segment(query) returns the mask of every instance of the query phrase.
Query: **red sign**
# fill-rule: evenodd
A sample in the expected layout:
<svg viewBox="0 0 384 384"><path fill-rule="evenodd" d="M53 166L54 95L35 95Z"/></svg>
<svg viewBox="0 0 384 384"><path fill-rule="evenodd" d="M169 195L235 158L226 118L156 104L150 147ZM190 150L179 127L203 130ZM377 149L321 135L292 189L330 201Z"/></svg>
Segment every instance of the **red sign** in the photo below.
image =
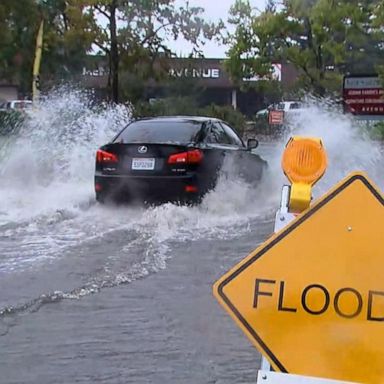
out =
<svg viewBox="0 0 384 384"><path fill-rule="evenodd" d="M284 111L280 110L273 110L269 111L269 124L272 125L282 125L284 122Z"/></svg>
<svg viewBox="0 0 384 384"><path fill-rule="evenodd" d="M381 80L378 76L357 76L353 75L351 76L345 76L343 86L343 98L345 111L357 115L384 115L384 89Z"/></svg>

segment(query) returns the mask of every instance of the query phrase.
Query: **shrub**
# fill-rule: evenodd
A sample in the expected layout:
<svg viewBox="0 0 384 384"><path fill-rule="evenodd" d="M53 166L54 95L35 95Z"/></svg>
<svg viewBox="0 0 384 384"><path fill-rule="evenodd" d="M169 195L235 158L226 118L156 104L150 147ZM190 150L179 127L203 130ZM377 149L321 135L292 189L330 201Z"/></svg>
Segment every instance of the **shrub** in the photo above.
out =
<svg viewBox="0 0 384 384"><path fill-rule="evenodd" d="M133 113L135 118L145 117L164 116L187 115L194 115L198 114L198 108L193 98L185 97L172 97L156 100L153 102L139 102L135 104Z"/></svg>

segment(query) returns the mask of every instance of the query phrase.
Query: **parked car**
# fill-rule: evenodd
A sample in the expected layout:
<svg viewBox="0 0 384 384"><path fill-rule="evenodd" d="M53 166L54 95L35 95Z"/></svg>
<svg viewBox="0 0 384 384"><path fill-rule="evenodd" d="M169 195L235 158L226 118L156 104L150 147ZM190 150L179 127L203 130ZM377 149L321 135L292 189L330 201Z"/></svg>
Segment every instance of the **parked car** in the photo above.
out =
<svg viewBox="0 0 384 384"><path fill-rule="evenodd" d="M268 116L269 110L268 108L264 109L263 109L256 112L256 119L266 117Z"/></svg>
<svg viewBox="0 0 384 384"><path fill-rule="evenodd" d="M207 192L215 187L224 159L229 159L234 168L233 172L243 175L248 180L256 183L261 179L263 171L267 164L261 157L251 151L258 146L257 140L249 138L246 145L232 127L223 121L207 117L186 117L160 117L137 120L130 123L109 143L100 147L96 154L95 185L96 198L100 203L108 200L149 201L176 201L190 203L198 203Z"/></svg>
<svg viewBox="0 0 384 384"><path fill-rule="evenodd" d="M274 109L275 105L276 104L272 104L267 107L267 108L260 110L256 112L256 119L264 118L268 119L268 117L269 111Z"/></svg>
<svg viewBox="0 0 384 384"><path fill-rule="evenodd" d="M306 110L306 109L302 102L298 101L285 101L277 104L275 109L284 111L285 115L289 116L301 113Z"/></svg>
<svg viewBox="0 0 384 384"><path fill-rule="evenodd" d="M33 104L31 100L12 100L10 101L9 101L4 105L5 109L10 110L14 110L23 111L27 109L32 108Z"/></svg>

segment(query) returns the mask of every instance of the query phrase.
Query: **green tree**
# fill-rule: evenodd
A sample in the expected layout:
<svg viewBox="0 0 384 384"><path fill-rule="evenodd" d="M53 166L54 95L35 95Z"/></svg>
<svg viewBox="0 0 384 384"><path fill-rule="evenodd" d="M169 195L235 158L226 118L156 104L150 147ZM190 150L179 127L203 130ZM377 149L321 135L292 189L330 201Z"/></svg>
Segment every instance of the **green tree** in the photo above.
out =
<svg viewBox="0 0 384 384"><path fill-rule="evenodd" d="M381 2L375 5L373 15L372 24L376 34L377 34L379 39L381 38L382 41L384 41L383 31L384 27L384 3L382 2ZM383 86L384 88L384 63L380 63L377 67L377 71L381 77L382 78Z"/></svg>
<svg viewBox="0 0 384 384"><path fill-rule="evenodd" d="M22 2L10 0L2 0L0 3L0 78L20 83L20 88L21 92L25 93L29 90L32 76L32 65L34 53L35 32L38 26L37 21L39 13L37 5L34 0L26 0Z"/></svg>
<svg viewBox="0 0 384 384"><path fill-rule="evenodd" d="M21 1L4 0L0 1L0 78L19 82L21 92L25 94L30 93L32 80L32 67L35 54L36 34L42 19L44 20L44 40L42 70L42 74L45 79L63 77L71 75L82 67L87 54L91 49L97 31L92 14L89 8L79 6L79 0L25 0Z"/></svg>
<svg viewBox="0 0 384 384"><path fill-rule="evenodd" d="M277 8L272 0L264 12L258 13L253 10L248 1L237 0L232 8L230 21L235 27L235 33L228 39L230 46L228 67L233 76L238 78L256 75L271 76L272 72L271 64L277 61L290 62L300 71L302 87L318 95L324 95L328 91L339 90L342 74L351 71L371 71L373 66L379 62L383 55L383 39L382 30L373 24L376 7L382 8L381 0L283 0Z"/></svg>
<svg viewBox="0 0 384 384"><path fill-rule="evenodd" d="M84 2L91 6L95 20L100 15L104 16L106 20L105 27L98 23L98 30L94 42L109 59L109 80L111 101L119 102L119 72L121 67L128 69L133 72L139 71L142 77L151 73L156 58L160 56L170 56L172 53L168 46L169 39L176 39L181 37L193 43L197 52L204 43L204 39L210 39L217 35L223 26L221 22L217 25L205 22L202 16L204 10L199 7L190 7L187 1L185 6L176 7L176 0L90 0Z"/></svg>
<svg viewBox="0 0 384 384"><path fill-rule="evenodd" d="M35 39L40 22L44 18L44 41L42 67L42 77L46 80L66 79L79 72L87 60L86 56L97 46L108 59L109 73L110 97L112 101L119 102L119 72L122 67L141 79L153 75L155 59L173 55L168 46L170 40L182 37L193 43L196 51L200 50L206 39L210 39L217 35L222 27L221 21L218 25L205 22L202 16L204 9L197 7L190 7L187 1L184 6L176 6L176 0L25 0L21 1L9 0L1 0L0 5L0 77L9 79L18 78L22 84L22 90L29 91L31 86L32 67L35 51Z"/></svg>
<svg viewBox="0 0 384 384"><path fill-rule="evenodd" d="M81 1L75 0L41 0L40 5L41 17L43 17L45 22L44 43L44 55L42 71L48 77L56 79L70 78L74 73L78 73L83 67L87 55L92 49L92 45L98 31L91 9L81 4Z"/></svg>

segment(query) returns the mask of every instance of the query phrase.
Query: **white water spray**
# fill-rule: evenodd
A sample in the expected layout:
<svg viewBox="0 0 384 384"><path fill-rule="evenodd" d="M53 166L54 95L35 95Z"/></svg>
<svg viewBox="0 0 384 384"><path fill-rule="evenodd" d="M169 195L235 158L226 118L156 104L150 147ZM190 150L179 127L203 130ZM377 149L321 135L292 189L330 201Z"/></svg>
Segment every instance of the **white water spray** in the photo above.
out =
<svg viewBox="0 0 384 384"><path fill-rule="evenodd" d="M98 147L106 142L131 119L131 110L122 106L93 106L90 98L81 91L61 89L52 93L38 104L35 109L29 111L23 124L16 137L8 138L7 148L3 148L4 153L1 170L2 184L0 188L0 222L24 221L40 215L55 214L57 210L72 210L93 197L94 154Z"/></svg>
<svg viewBox="0 0 384 384"><path fill-rule="evenodd" d="M320 101L313 98L307 105L307 109L301 113L292 118L290 126L291 130L284 139L284 144L288 139L289 135L293 135L317 137L321 138L324 144L328 157L328 167L324 177L319 181L314 190L316 197L325 192L331 187L352 172L357 171L361 171L366 172L371 179L382 188L384 185L381 175L381 166L383 159L383 146L381 142L377 142L370 139L367 131L363 130L361 123L357 122L352 116L344 115L333 106L331 101Z"/></svg>
<svg viewBox="0 0 384 384"><path fill-rule="evenodd" d="M131 111L127 107L95 106L83 92L62 90L50 95L32 112L18 135L9 145L6 158L2 165L2 184L0 188L0 225L6 240L3 244L5 258L0 261L0 271L39 268L40 262L54 262L65 254L68 259L78 257L71 250L80 250L90 244L107 242L118 230L124 234L115 238L113 251L103 257L101 261L101 275L92 277L102 286L132 280L136 276L142 276L165 267L167 258L171 256L170 241L209 239L215 240L235 238L251 231L256 231L259 222L272 219L279 202L281 185L286 182L280 166L280 161L288 136L279 141L263 145L258 150L269 162L269 169L262 184L255 188L246 184L234 175L220 179L216 189L208 194L200 206L190 207L168 204L148 209L128 207L105 207L95 203L93 189L94 155L96 149L114 136L131 119ZM335 111L322 109L313 102L309 109L295 121L293 134L314 135L323 138L330 161L326 175L316 188L316 193L321 194L351 171L364 170L380 185L379 165L383 158L379 145L364 137L352 121ZM133 266L126 261L141 248L144 256Z"/></svg>

